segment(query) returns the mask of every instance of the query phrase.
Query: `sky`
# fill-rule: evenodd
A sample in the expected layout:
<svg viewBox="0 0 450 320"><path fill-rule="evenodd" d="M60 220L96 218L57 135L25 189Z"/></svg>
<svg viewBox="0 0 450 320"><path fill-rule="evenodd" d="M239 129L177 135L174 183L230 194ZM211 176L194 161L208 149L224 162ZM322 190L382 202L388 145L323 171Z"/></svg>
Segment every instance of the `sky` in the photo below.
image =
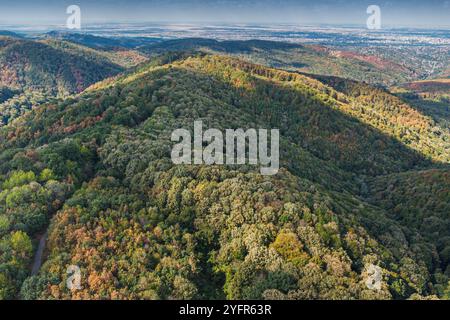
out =
<svg viewBox="0 0 450 320"><path fill-rule="evenodd" d="M92 0L0 0L0 25L12 24L31 25L54 24L64 24L67 19L66 8L71 5L78 5L81 9L83 23L139 23L144 22L195 23L285 23L303 25L319 24L340 25L364 25L368 17L366 10L369 5L378 5L381 9L383 25L416 27L425 26L450 26L450 0L369 0L247 0Z"/></svg>

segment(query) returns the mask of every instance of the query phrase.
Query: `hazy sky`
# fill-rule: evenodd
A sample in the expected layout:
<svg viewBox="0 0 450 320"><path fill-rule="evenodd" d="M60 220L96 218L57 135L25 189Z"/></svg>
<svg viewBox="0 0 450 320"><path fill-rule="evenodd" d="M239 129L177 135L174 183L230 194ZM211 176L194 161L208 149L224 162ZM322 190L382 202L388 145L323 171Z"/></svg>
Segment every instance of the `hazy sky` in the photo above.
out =
<svg viewBox="0 0 450 320"><path fill-rule="evenodd" d="M81 6L83 23L108 22L176 22L259 23L331 24L364 24L367 18L366 9L368 5L375 4L380 6L382 11L382 21L384 25L408 26L423 26L427 25L442 26L450 26L450 0L393 0L389 1L373 0L307 0L192 0L0 0L0 24L64 24L67 18L66 9L69 5L75 4Z"/></svg>

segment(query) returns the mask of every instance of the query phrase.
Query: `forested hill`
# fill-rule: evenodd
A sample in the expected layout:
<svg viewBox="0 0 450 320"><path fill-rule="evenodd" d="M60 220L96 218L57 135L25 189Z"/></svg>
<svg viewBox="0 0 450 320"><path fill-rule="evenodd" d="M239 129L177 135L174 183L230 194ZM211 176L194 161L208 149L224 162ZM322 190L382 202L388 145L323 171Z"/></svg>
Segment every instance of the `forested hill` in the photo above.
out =
<svg viewBox="0 0 450 320"><path fill-rule="evenodd" d="M68 41L95 49L104 50L112 50L120 48L133 49L146 45L162 41L162 40L157 38L141 37L103 37L80 32L76 33L68 32L64 32L52 31L45 34L44 37L47 38Z"/></svg>
<svg viewBox="0 0 450 320"><path fill-rule="evenodd" d="M195 38L169 40L141 46L139 49L147 54L156 54L171 52L191 50L217 54L228 54L251 62L288 70L334 76L361 81L377 85L391 85L406 82L416 78L417 74L406 66L389 60L377 57L364 55L349 51L345 51L316 45L304 45L293 43L287 43L275 41L256 40L238 41L219 41L211 39Z"/></svg>
<svg viewBox="0 0 450 320"><path fill-rule="evenodd" d="M37 90L62 95L80 92L89 85L124 70L92 50L67 43L52 41L38 41L18 39L7 37L0 37L0 84L12 88L22 90Z"/></svg>
<svg viewBox="0 0 450 320"><path fill-rule="evenodd" d="M35 40L0 36L0 127L33 107L48 101L56 97L66 97L73 94L78 94L91 85L106 78L113 76L146 60L141 54L127 50L114 50L108 51L96 50L76 44L55 39Z"/></svg>
<svg viewBox="0 0 450 320"><path fill-rule="evenodd" d="M450 158L449 131L395 97L365 85L356 91L356 84L325 83L304 75L269 68L228 57L210 55L170 56L157 58L134 72L96 84L79 96L42 105L0 129L0 244L0 297L40 298L143 299L239 298L336 299L399 299L427 297L445 297L450 295L449 276L450 229L442 225L449 199L447 178ZM170 159L172 130L180 128L192 129L194 121L201 119L209 128L280 128L281 171L275 176L262 176L255 166L199 166L173 165ZM46 229L50 223L46 260L37 276L29 277L29 267L35 244L32 240ZM367 265L381 266L383 273L381 290L367 288ZM82 274L81 290L69 291L66 286L69 265L79 266ZM405 196L428 200L426 205L414 200L402 201ZM426 188L427 181L433 181L433 188Z"/></svg>

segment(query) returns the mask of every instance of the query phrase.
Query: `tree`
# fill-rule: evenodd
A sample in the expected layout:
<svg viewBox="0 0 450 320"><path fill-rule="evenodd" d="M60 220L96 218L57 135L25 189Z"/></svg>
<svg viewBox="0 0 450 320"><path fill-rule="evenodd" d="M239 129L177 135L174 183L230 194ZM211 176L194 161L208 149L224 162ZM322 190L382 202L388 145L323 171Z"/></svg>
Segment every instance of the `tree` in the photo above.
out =
<svg viewBox="0 0 450 320"><path fill-rule="evenodd" d="M21 231L15 231L11 236L11 247L16 257L20 258L21 260L25 260L30 258L31 257L33 248L32 243L29 237L25 232Z"/></svg>

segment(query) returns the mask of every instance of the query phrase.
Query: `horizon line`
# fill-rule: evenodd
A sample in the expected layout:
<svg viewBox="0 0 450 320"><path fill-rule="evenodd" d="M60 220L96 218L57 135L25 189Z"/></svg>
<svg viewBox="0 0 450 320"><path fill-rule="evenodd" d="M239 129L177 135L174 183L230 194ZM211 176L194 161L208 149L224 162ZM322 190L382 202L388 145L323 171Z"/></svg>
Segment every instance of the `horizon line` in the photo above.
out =
<svg viewBox="0 0 450 320"><path fill-rule="evenodd" d="M315 23L273 22L237 22L215 21L132 21L94 21L84 23L83 25L88 27L114 25L125 25L129 26L138 25L158 25L162 26L167 25L171 25L175 26L180 25L203 26L284 26L307 27L341 28L352 28L367 29L365 24L355 23ZM438 24L422 24L418 25L402 24L384 24L383 28L379 30L371 30L369 31L382 32L383 30L404 29L432 29L449 28L450 32L450 24L446 25ZM65 23L0 23L0 29L4 31L11 31L2 28L39 28L46 27L65 28ZM69 30L72 32L82 32L83 27L81 30Z"/></svg>

